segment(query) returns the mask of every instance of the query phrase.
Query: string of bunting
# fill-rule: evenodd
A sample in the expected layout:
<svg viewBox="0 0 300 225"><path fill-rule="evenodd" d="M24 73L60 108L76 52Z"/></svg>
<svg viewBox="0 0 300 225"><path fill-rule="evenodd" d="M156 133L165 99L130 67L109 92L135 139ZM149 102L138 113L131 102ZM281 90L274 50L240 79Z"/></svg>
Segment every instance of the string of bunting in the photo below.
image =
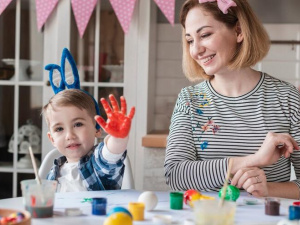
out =
<svg viewBox="0 0 300 225"><path fill-rule="evenodd" d="M71 4L78 30L81 38L83 37L85 31L94 9L96 6L98 0L84 0L86 1L78 0L71 0ZM135 5L137 0L109 0L125 34L127 34L129 29ZM37 24L39 32L46 22L57 5L60 0L35 0L36 4ZM174 24L175 0L153 0L157 5L165 16L171 25L175 25ZM0 16L7 7L13 0L0 0Z"/></svg>

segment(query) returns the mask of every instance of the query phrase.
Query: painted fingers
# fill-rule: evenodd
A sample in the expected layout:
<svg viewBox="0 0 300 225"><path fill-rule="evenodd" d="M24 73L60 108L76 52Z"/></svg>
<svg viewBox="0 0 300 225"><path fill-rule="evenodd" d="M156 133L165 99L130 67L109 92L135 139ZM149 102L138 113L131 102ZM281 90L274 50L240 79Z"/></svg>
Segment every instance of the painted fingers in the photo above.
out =
<svg viewBox="0 0 300 225"><path fill-rule="evenodd" d="M120 138L124 138L128 136L130 130L131 124L131 120L133 119L135 112L135 107L132 107L128 116L126 115L127 111L127 104L125 99L122 95L120 98L121 106L121 110L119 107L118 103L116 99L113 95L109 95L111 106L109 104L104 98L101 98L100 100L105 111L107 115L107 121L106 121L100 116L95 116L95 119L100 126L109 134L115 137Z"/></svg>

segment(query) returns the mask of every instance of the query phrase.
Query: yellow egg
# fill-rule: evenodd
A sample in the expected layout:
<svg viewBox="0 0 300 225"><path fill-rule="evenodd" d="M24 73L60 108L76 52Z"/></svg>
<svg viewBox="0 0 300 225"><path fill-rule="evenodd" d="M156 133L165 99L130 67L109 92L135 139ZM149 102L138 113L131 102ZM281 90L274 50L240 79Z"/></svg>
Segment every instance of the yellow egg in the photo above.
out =
<svg viewBox="0 0 300 225"><path fill-rule="evenodd" d="M104 225L130 225L134 224L132 223L132 219L128 214L121 212L117 212L119 213L115 213L111 215L104 221Z"/></svg>

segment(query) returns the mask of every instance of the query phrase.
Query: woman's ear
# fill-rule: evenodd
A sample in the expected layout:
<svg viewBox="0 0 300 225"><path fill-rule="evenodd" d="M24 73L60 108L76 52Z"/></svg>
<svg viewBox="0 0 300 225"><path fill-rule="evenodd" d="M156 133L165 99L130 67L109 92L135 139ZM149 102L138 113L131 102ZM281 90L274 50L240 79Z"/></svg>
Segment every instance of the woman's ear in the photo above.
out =
<svg viewBox="0 0 300 225"><path fill-rule="evenodd" d="M244 39L241 27L239 22L237 22L235 28L236 33L237 37L237 43L241 43L243 40Z"/></svg>
<svg viewBox="0 0 300 225"><path fill-rule="evenodd" d="M100 129L96 131L95 136L97 138L101 138L101 133L102 133Z"/></svg>
<svg viewBox="0 0 300 225"><path fill-rule="evenodd" d="M50 132L48 130L47 134L48 138L53 146L56 147L54 141L54 140Z"/></svg>

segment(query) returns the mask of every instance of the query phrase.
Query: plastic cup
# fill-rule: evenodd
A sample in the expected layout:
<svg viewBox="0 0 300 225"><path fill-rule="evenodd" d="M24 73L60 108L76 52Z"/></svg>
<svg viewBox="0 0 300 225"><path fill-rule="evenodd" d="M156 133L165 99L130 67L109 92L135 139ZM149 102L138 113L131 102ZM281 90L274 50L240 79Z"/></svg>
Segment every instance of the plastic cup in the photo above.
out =
<svg viewBox="0 0 300 225"><path fill-rule="evenodd" d="M199 201L194 201L194 208L195 224L198 225L205 225L209 224L218 225L233 225L234 223L234 219L236 208L236 203L234 202L228 201L224 201L222 206L219 206L219 200L197 200Z"/></svg>
<svg viewBox="0 0 300 225"><path fill-rule="evenodd" d="M41 185L39 185L35 179L30 179L32 180L25 180L21 181L21 186L23 198L23 202L26 210L30 212L31 216L34 218L43 218L52 217L53 215L53 208L55 196L55 194L57 186L57 181L49 180L41 180Z"/></svg>

